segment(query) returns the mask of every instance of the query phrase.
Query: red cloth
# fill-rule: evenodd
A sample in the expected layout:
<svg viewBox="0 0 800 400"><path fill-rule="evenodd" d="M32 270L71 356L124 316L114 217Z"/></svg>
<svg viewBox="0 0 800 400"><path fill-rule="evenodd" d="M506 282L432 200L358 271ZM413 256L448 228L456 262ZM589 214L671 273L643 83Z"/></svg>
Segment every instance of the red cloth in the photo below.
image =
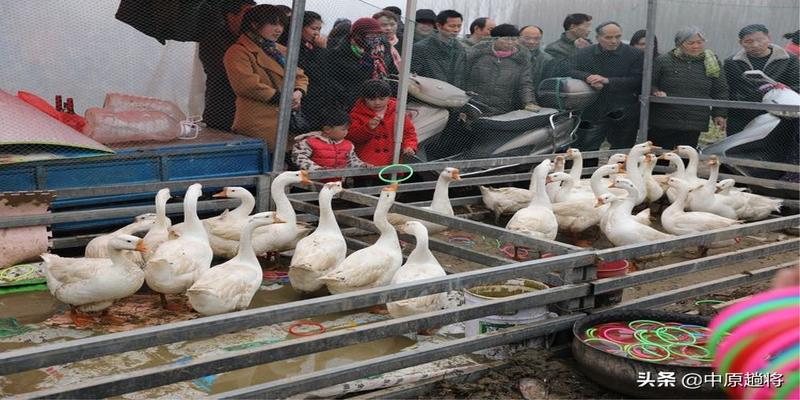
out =
<svg viewBox="0 0 800 400"><path fill-rule="evenodd" d="M307 142L312 150L311 160L323 167L331 169L347 168L348 164L348 154L353 147L353 143L348 140L344 140L339 143L328 143L316 137L308 137Z"/></svg>
<svg viewBox="0 0 800 400"><path fill-rule="evenodd" d="M395 98L391 98L387 107L384 117L373 131L367 124L376 116L376 112L368 108L362 99L358 99L350 114L351 122L347 138L355 144L356 153L363 162L377 166L391 165L394 148L394 138L393 134L397 103ZM412 148L415 152L418 148L417 135L411 118L406 114L401 149Z"/></svg>
<svg viewBox="0 0 800 400"><path fill-rule="evenodd" d="M796 55L794 56L800 57L800 45L790 42L786 45L785 50L786 50L790 53Z"/></svg>

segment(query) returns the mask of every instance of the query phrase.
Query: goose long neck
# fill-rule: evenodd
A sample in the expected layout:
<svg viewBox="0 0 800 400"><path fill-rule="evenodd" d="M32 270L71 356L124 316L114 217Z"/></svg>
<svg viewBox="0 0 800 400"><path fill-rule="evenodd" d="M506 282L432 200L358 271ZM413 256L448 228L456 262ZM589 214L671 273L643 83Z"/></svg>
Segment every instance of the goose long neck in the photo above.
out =
<svg viewBox="0 0 800 400"><path fill-rule="evenodd" d="M229 213L230 214L238 219L245 218L250 215L255 207L255 199L249 192L245 191L244 195L240 198L241 204L236 208Z"/></svg>
<svg viewBox="0 0 800 400"><path fill-rule="evenodd" d="M716 193L716 185L719 175L719 164L716 163L709 166L710 170L709 176L705 184L705 190L711 193Z"/></svg>
<svg viewBox="0 0 800 400"><path fill-rule="evenodd" d="M109 258L111 259L113 267L138 267L127 258L124 255L122 250L112 246L108 246L108 250Z"/></svg>
<svg viewBox="0 0 800 400"><path fill-rule="evenodd" d="M684 164L682 160L678 157L679 158L671 159L672 164L675 165L676 169L673 175L679 178L684 178L686 173L685 165Z"/></svg>
<svg viewBox="0 0 800 400"><path fill-rule="evenodd" d="M384 201L379 201L373 217L373 222L380 232L380 236L377 242L386 243L390 243L399 246L397 234L393 226L388 222L387 217L388 212L394 201L380 199Z"/></svg>
<svg viewBox="0 0 800 400"><path fill-rule="evenodd" d="M449 183L444 176L440 176L437 181L435 188L431 205L432 210L452 215L454 213L449 197Z"/></svg>
<svg viewBox="0 0 800 400"><path fill-rule="evenodd" d="M570 174L575 183L581 179L582 175L583 164L582 155L578 154L573 156L572 160L573 162L572 166L570 170Z"/></svg>
<svg viewBox="0 0 800 400"><path fill-rule="evenodd" d="M688 195L688 187L684 185L679 185L681 186L676 187L676 196L672 204L665 211L666 213L669 209L669 213L672 213L685 210L685 207Z"/></svg>
<svg viewBox="0 0 800 400"><path fill-rule="evenodd" d="M279 176L274 180L270 190L272 198L276 205L276 212L279 218L287 223L296 224L296 215L286 194L285 189L288 183L286 179Z"/></svg>
<svg viewBox="0 0 800 400"><path fill-rule="evenodd" d="M197 213L197 203L199 195L197 193L193 193L184 198L184 223L186 227L184 234L207 238L207 235L200 219Z"/></svg>
<svg viewBox="0 0 800 400"><path fill-rule="evenodd" d="M420 232L426 228L424 228L413 231L416 241L416 246L409 256L407 262L410 263L421 263L428 262L435 259L429 248L429 240L427 232Z"/></svg>
<svg viewBox="0 0 800 400"><path fill-rule="evenodd" d="M320 231L327 232L340 231L332 209L332 205L331 205L333 194L330 190L322 190L319 196L320 218L318 229Z"/></svg>
<svg viewBox="0 0 800 400"><path fill-rule="evenodd" d="M252 235L254 230L259 226L265 225L267 224L261 224L249 223L243 230L239 242L239 248L235 259L240 262L250 265L259 265L252 243Z"/></svg>
<svg viewBox="0 0 800 400"><path fill-rule="evenodd" d="M689 161L686 167L685 172L689 177L693 178L697 178L697 172L699 161L698 155L692 152L688 152L688 157Z"/></svg>
<svg viewBox="0 0 800 400"><path fill-rule="evenodd" d="M642 187L643 181L642 173L639 164L639 160L642 155L642 151L637 151L633 150L628 156L625 167L628 172L628 177L634 184L637 188Z"/></svg>
<svg viewBox="0 0 800 400"><path fill-rule="evenodd" d="M609 168L601 167L595 170L590 179L590 185L595 196L600 197L601 195L609 192L607 186L602 183L602 178L608 175L611 171Z"/></svg>
<svg viewBox="0 0 800 400"><path fill-rule="evenodd" d="M169 224L169 221L166 216L166 208L167 198L158 198L156 202L156 223L155 223L157 227L167 229Z"/></svg>
<svg viewBox="0 0 800 400"><path fill-rule="evenodd" d="M632 212L632 211L636 204L636 199L639 194L639 190L634 187L629 188L625 187L628 194L622 201L621 209L625 210L625 211L629 216Z"/></svg>
<svg viewBox="0 0 800 400"><path fill-rule="evenodd" d="M545 180L546 180L546 172L541 173L537 171L534 173L534 177L531 183L532 200L530 204L531 206L535 205L551 207L551 203L548 196L547 196Z"/></svg>

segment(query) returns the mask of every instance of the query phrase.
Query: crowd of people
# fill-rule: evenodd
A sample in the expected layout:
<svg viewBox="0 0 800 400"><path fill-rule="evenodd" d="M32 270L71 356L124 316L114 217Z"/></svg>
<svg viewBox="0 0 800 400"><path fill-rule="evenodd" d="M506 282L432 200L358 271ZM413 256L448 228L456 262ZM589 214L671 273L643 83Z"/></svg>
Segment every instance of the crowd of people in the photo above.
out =
<svg viewBox="0 0 800 400"><path fill-rule="evenodd" d="M625 44L626 33L620 24L611 20L593 26L592 16L580 13L566 15L559 39L543 46L543 29L535 25L497 24L492 17L479 17L469 24L469 36L459 38L465 20L457 10L416 10L413 43L403 43L401 9L389 7L367 18L336 20L328 36L320 35L324 21L316 11L304 12L299 60L292 95L293 133L312 132L292 139L293 161L307 169L390 164L394 147L393 122L396 118L396 86L391 79L401 70L403 46L413 45L410 72L443 81L473 93L494 115L522 109L538 111L537 88L542 80L552 77L569 77L581 80L599 92L599 98L582 111L582 125L575 146L585 150L596 150L607 140L613 149L633 146L639 126L639 106L646 42L652 38L643 30L636 31ZM276 148L278 105L285 73L287 33L292 10L286 6L258 5L252 0L229 0L221 2L220 21L200 44L199 55L207 76L204 118L207 126L263 139L272 150ZM674 47L660 55L656 37L651 95L747 101L761 101L763 94L757 85L741 77L744 71L758 68L771 78L798 91L798 31L784 36L791 41L787 49L773 43L767 26L756 24L742 27L738 36L741 50L724 60L706 46L706 34L698 27L684 27L675 32ZM653 103L650 112L650 139L667 149L679 144L696 146L700 133L709 129L709 120L732 135L738 132L761 111ZM412 155L418 150L414 124L407 116L401 147L403 154ZM450 128L458 114L452 112Z"/></svg>

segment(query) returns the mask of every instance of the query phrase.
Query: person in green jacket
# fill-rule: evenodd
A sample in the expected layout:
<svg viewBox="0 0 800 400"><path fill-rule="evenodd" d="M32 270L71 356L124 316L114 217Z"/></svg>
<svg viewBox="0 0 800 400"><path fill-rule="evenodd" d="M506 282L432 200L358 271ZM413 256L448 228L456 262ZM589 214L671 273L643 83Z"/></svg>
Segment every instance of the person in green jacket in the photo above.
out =
<svg viewBox="0 0 800 400"><path fill-rule="evenodd" d="M414 43L410 71L418 75L444 81L463 89L465 84L467 54L465 49L456 38L461 29L463 18L461 14L453 10L445 10L436 15L436 33L418 42Z"/></svg>
<svg viewBox="0 0 800 400"><path fill-rule="evenodd" d="M711 50L705 48L705 34L698 27L684 27L677 32L675 38L675 48L656 58L652 81L652 95L660 97L668 96L728 100L728 86L718 58ZM710 116L721 130L725 130L727 109L714 107L653 103L650 115L650 124L649 139L663 148L673 148L678 145L697 146L700 133L708 129Z"/></svg>
<svg viewBox="0 0 800 400"><path fill-rule="evenodd" d="M592 43L588 37L591 32L592 22L592 16L581 13L574 13L566 16L563 25L564 30L559 39L549 44L545 48L545 52L552 56L557 67L556 73L560 76L566 76L566 74L572 67L571 63L579 49L590 46Z"/></svg>
<svg viewBox="0 0 800 400"><path fill-rule="evenodd" d="M531 78L534 91L538 90L539 83L543 80L553 76L554 64L553 57L541 50L541 41L543 34L543 30L539 26L533 25L529 25L520 29L520 35L519 42L530 51L531 71Z"/></svg>

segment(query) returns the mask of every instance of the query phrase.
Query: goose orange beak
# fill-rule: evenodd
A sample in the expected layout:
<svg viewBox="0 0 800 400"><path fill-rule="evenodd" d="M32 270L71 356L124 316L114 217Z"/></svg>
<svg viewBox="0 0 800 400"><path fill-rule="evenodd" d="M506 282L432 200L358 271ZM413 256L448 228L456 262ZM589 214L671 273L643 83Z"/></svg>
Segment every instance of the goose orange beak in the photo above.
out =
<svg viewBox="0 0 800 400"><path fill-rule="evenodd" d="M452 174L452 178L457 181L460 180L461 180L460 173L461 172L457 169L455 169Z"/></svg>
<svg viewBox="0 0 800 400"><path fill-rule="evenodd" d="M310 184L313 182L309 179L308 172L305 170L300 170L299 174L301 179L301 183Z"/></svg>
<svg viewBox="0 0 800 400"><path fill-rule="evenodd" d="M273 215L273 223L276 224L285 223L287 222L283 220L278 217L278 215Z"/></svg>
<svg viewBox="0 0 800 400"><path fill-rule="evenodd" d="M223 190L217 193L212 195L213 198L223 198L227 197L227 189L223 189Z"/></svg>
<svg viewBox="0 0 800 400"><path fill-rule="evenodd" d="M384 190L392 192L396 192L399 186L397 183L392 183L391 185L387 186Z"/></svg>
<svg viewBox="0 0 800 400"><path fill-rule="evenodd" d="M619 166L619 173L627 173L626 168L624 163L618 164Z"/></svg>
<svg viewBox="0 0 800 400"><path fill-rule="evenodd" d="M547 184L549 184L555 181L553 179L552 177L548 175L545 180L546 185Z"/></svg>
<svg viewBox="0 0 800 400"><path fill-rule="evenodd" d="M597 198L594 207L596 208L600 207L605 204L603 200L601 198Z"/></svg>
<svg viewBox="0 0 800 400"><path fill-rule="evenodd" d="M147 248L145 245L143 240L139 240L135 248L135 251L142 252L147 252Z"/></svg>

